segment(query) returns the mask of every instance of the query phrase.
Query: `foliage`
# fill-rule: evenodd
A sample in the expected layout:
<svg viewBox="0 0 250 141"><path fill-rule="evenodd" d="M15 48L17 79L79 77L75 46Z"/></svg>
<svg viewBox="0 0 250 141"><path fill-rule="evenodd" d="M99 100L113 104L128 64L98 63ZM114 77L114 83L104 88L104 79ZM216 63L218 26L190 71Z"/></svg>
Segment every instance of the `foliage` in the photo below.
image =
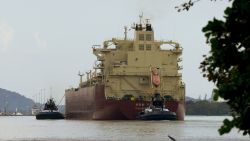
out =
<svg viewBox="0 0 250 141"><path fill-rule="evenodd" d="M186 114L189 115L205 115L209 116L214 115L228 115L230 114L230 110L228 105L224 102L211 102L206 100L202 100L200 101L187 101L186 104Z"/></svg>
<svg viewBox="0 0 250 141"><path fill-rule="evenodd" d="M219 130L220 134L228 133L234 127L239 128L237 129L242 130L244 135L250 135L250 67L250 0L234 0L231 8L228 7L225 11L225 21L219 20L214 18L213 20L208 22L208 23L203 29L208 42L211 47L210 53L206 56L204 56L204 60L201 64L200 68L202 69L203 75L205 77L210 81L214 82L217 88L214 91L214 99L216 100L220 97L226 100L232 111L233 120L225 119L223 126Z"/></svg>
<svg viewBox="0 0 250 141"><path fill-rule="evenodd" d="M178 12L186 10L187 11L196 3L202 0L189 0L189 1L184 3L179 6L174 7L176 8ZM212 1L217 1L215 0L209 0ZM230 1L232 0L228 0Z"/></svg>

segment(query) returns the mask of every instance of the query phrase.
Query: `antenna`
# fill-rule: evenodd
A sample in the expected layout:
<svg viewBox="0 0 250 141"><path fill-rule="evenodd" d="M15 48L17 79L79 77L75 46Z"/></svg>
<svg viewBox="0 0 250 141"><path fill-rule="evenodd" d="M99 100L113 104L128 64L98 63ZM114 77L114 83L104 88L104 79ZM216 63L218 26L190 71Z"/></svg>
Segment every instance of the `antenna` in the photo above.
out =
<svg viewBox="0 0 250 141"><path fill-rule="evenodd" d="M39 100L39 103L42 104L41 100L42 102L41 97L41 88L39 92L38 93L39 98L38 96Z"/></svg>
<svg viewBox="0 0 250 141"><path fill-rule="evenodd" d="M140 20L140 24L142 24L143 13L142 11L141 15L139 15Z"/></svg>
<svg viewBox="0 0 250 141"><path fill-rule="evenodd" d="M50 99L52 99L52 86L50 86Z"/></svg>
<svg viewBox="0 0 250 141"><path fill-rule="evenodd" d="M45 96L46 98L45 93L45 88L43 88L43 103L46 103L46 99Z"/></svg>

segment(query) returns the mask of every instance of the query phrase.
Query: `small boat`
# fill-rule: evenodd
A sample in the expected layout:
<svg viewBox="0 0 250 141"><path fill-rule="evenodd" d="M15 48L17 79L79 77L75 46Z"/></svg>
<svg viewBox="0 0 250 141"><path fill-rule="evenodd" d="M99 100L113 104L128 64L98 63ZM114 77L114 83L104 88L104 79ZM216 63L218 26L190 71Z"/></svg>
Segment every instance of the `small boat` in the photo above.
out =
<svg viewBox="0 0 250 141"><path fill-rule="evenodd" d="M144 109L144 111L140 112L137 118L141 120L177 120L177 117L175 112L172 112L165 108L164 100L160 95L159 93L156 93L152 99L151 103L149 107Z"/></svg>
<svg viewBox="0 0 250 141"><path fill-rule="evenodd" d="M31 113L33 116L38 114L40 111L39 107L35 104L32 106Z"/></svg>
<svg viewBox="0 0 250 141"><path fill-rule="evenodd" d="M36 119L40 120L41 119L64 119L64 117L62 113L58 112L58 109L56 105L55 104L54 100L51 98L45 103L44 108L42 111L37 114L36 115Z"/></svg>

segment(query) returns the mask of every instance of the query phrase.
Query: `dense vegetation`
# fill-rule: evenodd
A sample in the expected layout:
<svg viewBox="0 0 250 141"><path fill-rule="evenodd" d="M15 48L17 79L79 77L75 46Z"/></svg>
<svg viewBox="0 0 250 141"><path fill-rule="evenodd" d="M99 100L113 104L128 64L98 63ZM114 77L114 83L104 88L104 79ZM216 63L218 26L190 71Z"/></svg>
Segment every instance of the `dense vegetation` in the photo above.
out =
<svg viewBox="0 0 250 141"><path fill-rule="evenodd" d="M219 130L220 134L228 133L231 129L235 127L243 131L243 135L250 135L250 67L250 0L228 0L232 2L232 6L227 8L224 12L224 16L225 20L220 20L215 18L206 25L202 30L204 32L207 39L207 42L210 46L210 51L208 55L204 56L204 60L201 64L201 68L204 75L208 80L214 82L217 88L214 91L214 99L216 100L220 97L226 100L231 110L232 120L226 119L224 120L224 124ZM184 10L188 10L196 2L201 0L189 0L188 2L184 3L181 7L177 7L179 11ZM210 0L215 1L217 0Z"/></svg>
<svg viewBox="0 0 250 141"><path fill-rule="evenodd" d="M234 0L232 7L225 9L225 21L214 19L213 21L209 21L206 27L203 28L207 40L211 47L210 53L206 56L201 64L201 68L205 77L210 81L214 82L217 88L214 91L214 96L215 100L220 97L226 100L232 111L233 120L225 119L224 124L219 130L220 134L228 133L234 127L238 128L243 131L243 135L250 134L250 67L250 0Z"/></svg>
<svg viewBox="0 0 250 141"><path fill-rule="evenodd" d="M224 102L211 102L206 100L203 100L199 101L187 101L186 104L186 115L206 115L210 116L215 115L228 115L230 114L230 110L228 105Z"/></svg>

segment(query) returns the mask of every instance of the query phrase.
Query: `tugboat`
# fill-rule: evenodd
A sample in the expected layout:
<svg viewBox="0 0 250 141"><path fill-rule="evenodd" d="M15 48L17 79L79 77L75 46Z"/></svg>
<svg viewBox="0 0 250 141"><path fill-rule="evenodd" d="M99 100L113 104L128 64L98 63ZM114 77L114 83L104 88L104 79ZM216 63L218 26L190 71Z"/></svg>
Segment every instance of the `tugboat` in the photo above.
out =
<svg viewBox="0 0 250 141"><path fill-rule="evenodd" d="M177 117L175 112L172 112L165 108L165 102L164 100L159 93L155 93L154 96L155 97L152 97L151 103L149 107L144 109L144 111L139 113L139 114L137 118L141 120L177 120Z"/></svg>
<svg viewBox="0 0 250 141"><path fill-rule="evenodd" d="M54 100L51 98L45 103L44 108L44 109L36 115L36 119L40 120L41 119L64 119L64 117L62 113L58 112L58 109L56 105L55 104Z"/></svg>

